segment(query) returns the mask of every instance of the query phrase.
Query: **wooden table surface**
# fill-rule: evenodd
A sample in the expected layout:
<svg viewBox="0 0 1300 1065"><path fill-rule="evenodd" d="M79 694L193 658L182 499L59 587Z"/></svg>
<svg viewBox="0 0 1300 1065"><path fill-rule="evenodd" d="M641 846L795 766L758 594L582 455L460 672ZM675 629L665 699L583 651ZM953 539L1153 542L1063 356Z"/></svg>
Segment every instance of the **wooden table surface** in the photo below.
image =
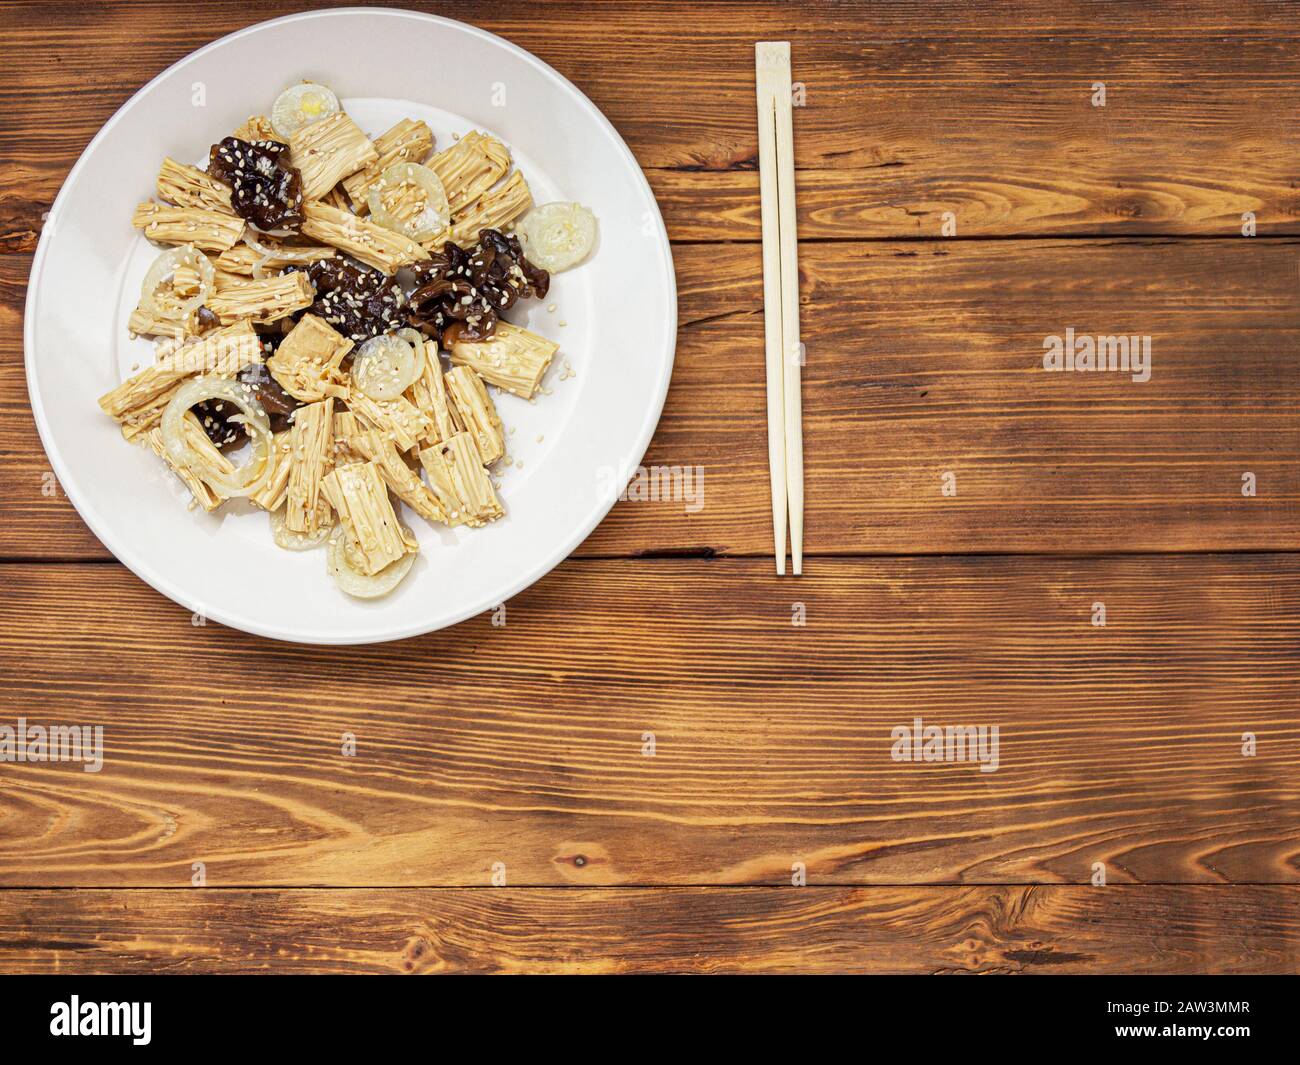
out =
<svg viewBox="0 0 1300 1065"><path fill-rule="evenodd" d="M44 212L93 132L144 82L186 53L256 17L246 2L0 4L0 720L102 723L106 766L0 764L0 969L12 971L495 971L1268 972L1300 970L1300 272L1300 38L1293 5L1254 2L641 4L510 2L418 5L504 34L572 79L616 125L649 175L674 243L681 321L675 377L646 465L705 467L704 508L667 501L624 501L570 559L492 618L391 645L322 650L273 643L192 619L112 560L52 482L26 400L21 332L26 283ZM808 560L802 579L774 577L767 479L753 45L788 38L805 99L795 115L802 281ZM1153 337L1152 379L1042 371L1043 338L1065 331ZM893 761L891 730L918 717L928 724L1000 726L1000 768ZM256 18L304 7L266 2Z"/></svg>

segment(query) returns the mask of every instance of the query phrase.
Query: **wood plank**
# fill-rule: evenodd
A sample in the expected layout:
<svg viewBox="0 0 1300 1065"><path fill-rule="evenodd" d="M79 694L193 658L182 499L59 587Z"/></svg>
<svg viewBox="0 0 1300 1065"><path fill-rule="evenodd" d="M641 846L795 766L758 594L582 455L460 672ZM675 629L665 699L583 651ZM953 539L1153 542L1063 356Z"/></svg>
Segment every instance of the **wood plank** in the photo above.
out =
<svg viewBox="0 0 1300 1065"><path fill-rule="evenodd" d="M616 124L649 174L676 240L758 240L756 141L752 104L752 44L757 39L792 40L795 77L806 90L795 119L801 234L805 239L938 236L949 211L959 235L1239 234L1245 211L1255 212L1262 234L1300 233L1297 150L1300 145L1300 36L1287 5L1166 2L1141 5L1055 4L1049 13L1034 3L963 3L958 10L932 10L930 5L751 4L741 19L728 4L692 4L688 18L675 5L509 2L486 6L467 1L423 5L505 35L572 78ZM0 251L31 251L53 195L89 138L141 84L203 43L250 23L244 2L203 0L175 20L168 5L7 4L0 79ZM258 5L258 16L291 13L301 5L283 1ZM1107 85L1106 106L1093 106L1094 82ZM592 24L600 26L600 48L589 46Z"/></svg>
<svg viewBox="0 0 1300 1065"><path fill-rule="evenodd" d="M1296 297L1295 238L1244 240L909 242L809 245L801 250L808 554L876 553L1287 550L1300 546L1300 369L1290 350L1300 321ZM764 419L761 265L757 246L679 246L676 254L681 326L674 382L646 466L703 469L703 506L682 497L622 502L579 551L590 557L666 551L769 556L772 551ZM27 256L0 258L0 558L106 558L59 492L42 493L49 467L29 419L19 340ZM1044 338L1080 333L1150 335L1153 373L1145 384L1123 373L1047 373L1042 368ZM1242 495L1245 473L1255 474L1256 496Z"/></svg>
<svg viewBox="0 0 1300 1065"><path fill-rule="evenodd" d="M814 561L799 582L775 578L766 560L572 561L508 604L504 627L484 615L444 632L385 646L333 649L274 644L211 625L200 627L117 565L5 566L0 572L0 723L103 725L105 762L96 774L74 764L0 764L0 886L187 887L194 861L206 863L208 886L486 886L499 862L513 886L786 884L799 861L813 884L1090 883L1100 862L1109 882L1295 883L1300 877L1300 676L1300 554L1078 558L1018 556ZM892 731L917 717L937 726L999 726L999 767L894 760ZM1107 627L1092 625L1096 602L1105 604Z"/></svg>
<svg viewBox="0 0 1300 1065"><path fill-rule="evenodd" d="M996 886L956 888L606 889L290 890L0 891L0 972L80 974L223 973L679 973L1132 974L1144 973L1271 974L1300 972L1300 899L1295 888L1178 886L1113 888Z"/></svg>

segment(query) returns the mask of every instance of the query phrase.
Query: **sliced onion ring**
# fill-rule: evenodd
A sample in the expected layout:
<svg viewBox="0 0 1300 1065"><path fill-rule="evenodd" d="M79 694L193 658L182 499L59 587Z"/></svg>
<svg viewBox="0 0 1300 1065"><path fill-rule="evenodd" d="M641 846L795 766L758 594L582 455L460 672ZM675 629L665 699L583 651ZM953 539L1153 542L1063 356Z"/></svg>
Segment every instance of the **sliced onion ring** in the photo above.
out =
<svg viewBox="0 0 1300 1065"><path fill-rule="evenodd" d="M531 208L516 224L515 230L527 258L534 264L550 272L560 272L579 264L590 254L596 244L597 226L596 217L589 209L577 203L553 202Z"/></svg>
<svg viewBox="0 0 1300 1065"><path fill-rule="evenodd" d="M141 297L141 308L149 312L159 312L158 291L174 275L178 267L187 266L197 270L199 277L199 292L192 297L182 300L167 309L183 318L198 309L212 292L215 282L215 270L209 259L193 245L177 246L162 253L149 269L142 284Z"/></svg>
<svg viewBox="0 0 1300 1065"><path fill-rule="evenodd" d="M415 556L414 552L408 553L373 575L366 575L360 572L349 563L346 550L347 534L342 525L337 525L330 534L327 543L327 570L341 591L356 598L377 598L388 594L400 583L412 566Z"/></svg>
<svg viewBox="0 0 1300 1065"><path fill-rule="evenodd" d="M188 381L179 388L162 415L160 426L164 447L173 463L190 471L205 482L225 499L255 494L268 482L274 470L274 442L266 412L253 398L250 390L232 379L205 374ZM229 472L217 469L210 460L189 443L183 432L183 418L194 404L211 399L229 401L242 412L227 420L241 423L252 441L253 456L250 462Z"/></svg>
<svg viewBox="0 0 1300 1065"><path fill-rule="evenodd" d="M407 162L391 165L383 171L377 184L366 196L372 222L417 242L438 234L448 226L450 221L450 206L443 182L433 170L420 164ZM404 183L415 185L425 193L425 208L410 220L401 219L392 214L385 205L383 192Z"/></svg>
<svg viewBox="0 0 1300 1065"><path fill-rule="evenodd" d="M354 383L366 395L375 400L386 401L397 399L419 377L424 365L410 341L396 335L383 335L366 340L354 353L351 372Z"/></svg>
<svg viewBox="0 0 1300 1065"><path fill-rule="evenodd" d="M421 363L419 356L423 353L427 338L416 329L409 327L405 327L396 330L394 335L399 338L405 340L412 345L415 352L417 365Z"/></svg>
<svg viewBox="0 0 1300 1065"><path fill-rule="evenodd" d="M330 526L321 526L316 533L300 533L288 528L286 522L286 508L282 506L270 514L272 537L277 546L289 551L305 551L319 546L326 541L331 531Z"/></svg>
<svg viewBox="0 0 1300 1065"><path fill-rule="evenodd" d="M271 112L271 124L277 134L286 139L299 129L328 117L341 109L337 96L326 86L310 82L303 82L286 88L277 98Z"/></svg>
<svg viewBox="0 0 1300 1065"><path fill-rule="evenodd" d="M271 247L252 238L246 230L242 240L250 249L268 259L278 260L286 262L312 262L320 257L320 247L308 248Z"/></svg>

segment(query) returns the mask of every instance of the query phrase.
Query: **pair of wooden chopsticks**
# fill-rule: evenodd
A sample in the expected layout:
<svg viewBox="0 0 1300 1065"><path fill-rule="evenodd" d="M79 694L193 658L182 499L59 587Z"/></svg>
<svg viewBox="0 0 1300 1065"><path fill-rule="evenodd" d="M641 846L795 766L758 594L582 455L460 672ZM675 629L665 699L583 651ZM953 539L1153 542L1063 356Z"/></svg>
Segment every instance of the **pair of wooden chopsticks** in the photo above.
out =
<svg viewBox="0 0 1300 1065"><path fill-rule="evenodd" d="M756 67L763 258L769 456L776 569L777 575L785 574L787 518L793 575L801 575L803 544L803 473L799 293L792 126L792 90L789 42L757 42Z"/></svg>

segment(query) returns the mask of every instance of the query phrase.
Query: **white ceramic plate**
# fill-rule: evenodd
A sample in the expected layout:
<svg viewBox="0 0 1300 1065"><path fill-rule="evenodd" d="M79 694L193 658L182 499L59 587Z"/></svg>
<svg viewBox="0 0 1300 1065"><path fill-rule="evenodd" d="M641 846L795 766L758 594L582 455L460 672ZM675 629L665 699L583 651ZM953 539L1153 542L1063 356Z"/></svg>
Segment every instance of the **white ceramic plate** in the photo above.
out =
<svg viewBox="0 0 1300 1065"><path fill-rule="evenodd" d="M25 321L26 372L36 423L58 479L88 526L117 557L154 588L194 612L251 633L299 642L342 644L392 640L434 630L496 606L545 574L574 549L603 518L639 462L659 418L671 374L676 330L676 294L670 247L655 200L634 158L614 128L580 91L540 60L498 37L450 20L396 10L353 8L291 16L250 27L194 52L145 86L100 131L74 167L54 204L33 264ZM440 148L474 127L493 133L509 144L538 201L575 200L592 207L600 222L599 248L587 263L555 277L548 299L528 302L510 318L562 344L535 402L497 398L515 465L504 469L501 493L508 517L480 530L432 528L412 514L405 517L422 542L420 558L397 592L379 601L356 601L339 592L326 573L323 549L298 555L273 546L266 515L238 501L211 515L187 508L188 494L146 448L128 445L95 400L154 357L150 341L129 339L125 323L157 249L129 225L133 206L151 197L158 167L165 154L193 163L251 114L267 112L280 89L304 77L331 85L360 126L374 137L406 115L428 121Z"/></svg>

